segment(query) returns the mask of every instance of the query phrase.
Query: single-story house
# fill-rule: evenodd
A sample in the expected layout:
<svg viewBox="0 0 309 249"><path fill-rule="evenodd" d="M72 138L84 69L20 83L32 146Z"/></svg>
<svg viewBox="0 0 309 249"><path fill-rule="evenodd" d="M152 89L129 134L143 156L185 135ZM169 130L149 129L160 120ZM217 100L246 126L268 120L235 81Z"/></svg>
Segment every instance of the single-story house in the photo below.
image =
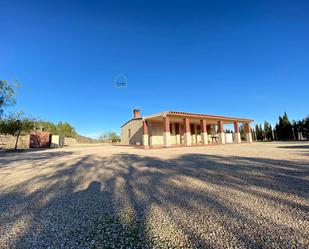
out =
<svg viewBox="0 0 309 249"><path fill-rule="evenodd" d="M243 123L246 138L246 142L252 142L252 137L250 125L253 120L245 118L240 118L203 114L192 113L171 111L167 111L152 115L143 117L140 116L140 110L135 109L133 112L133 118L121 126L121 143L124 145L142 145L145 147L159 147L182 146L205 145L211 144L242 143L239 128L239 123ZM234 124L234 133L225 133L224 126L226 124Z"/></svg>

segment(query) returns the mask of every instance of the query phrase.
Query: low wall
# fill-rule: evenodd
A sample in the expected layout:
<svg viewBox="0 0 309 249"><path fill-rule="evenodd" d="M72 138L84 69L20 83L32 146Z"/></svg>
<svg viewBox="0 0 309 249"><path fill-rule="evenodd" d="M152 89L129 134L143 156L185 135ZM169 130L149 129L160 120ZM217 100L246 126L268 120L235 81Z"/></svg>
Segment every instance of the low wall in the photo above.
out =
<svg viewBox="0 0 309 249"><path fill-rule="evenodd" d="M16 137L11 135L0 135L0 148L3 149L10 149L15 147L16 139ZM18 144L18 148L24 148L22 149L29 148L30 140L30 135L23 135L25 136L20 136L19 139Z"/></svg>
<svg viewBox="0 0 309 249"><path fill-rule="evenodd" d="M67 146L74 145L78 144L77 140L75 138L65 137L64 140L64 146Z"/></svg>

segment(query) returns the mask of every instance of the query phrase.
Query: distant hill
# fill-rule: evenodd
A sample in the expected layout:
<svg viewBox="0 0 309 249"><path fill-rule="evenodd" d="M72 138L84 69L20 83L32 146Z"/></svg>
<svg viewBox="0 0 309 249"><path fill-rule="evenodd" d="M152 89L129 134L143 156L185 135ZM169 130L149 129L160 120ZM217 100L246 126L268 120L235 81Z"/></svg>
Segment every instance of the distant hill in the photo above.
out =
<svg viewBox="0 0 309 249"><path fill-rule="evenodd" d="M98 143L99 141L100 140L90 138L88 137L77 134L76 137L75 137L78 143Z"/></svg>

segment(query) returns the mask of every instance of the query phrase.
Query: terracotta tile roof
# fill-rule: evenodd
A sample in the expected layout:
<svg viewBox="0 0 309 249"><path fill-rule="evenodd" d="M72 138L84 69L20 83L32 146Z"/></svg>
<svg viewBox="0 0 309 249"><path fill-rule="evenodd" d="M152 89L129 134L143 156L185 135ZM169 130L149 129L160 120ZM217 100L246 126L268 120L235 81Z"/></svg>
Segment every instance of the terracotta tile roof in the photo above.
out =
<svg viewBox="0 0 309 249"><path fill-rule="evenodd" d="M244 118L230 117L218 115L201 114L197 113L182 112L174 111L166 111L160 113L144 117L144 119L150 119L152 118L166 116L166 115L170 116L174 116L187 117L196 118L215 119L229 121L249 122L253 122L255 120Z"/></svg>

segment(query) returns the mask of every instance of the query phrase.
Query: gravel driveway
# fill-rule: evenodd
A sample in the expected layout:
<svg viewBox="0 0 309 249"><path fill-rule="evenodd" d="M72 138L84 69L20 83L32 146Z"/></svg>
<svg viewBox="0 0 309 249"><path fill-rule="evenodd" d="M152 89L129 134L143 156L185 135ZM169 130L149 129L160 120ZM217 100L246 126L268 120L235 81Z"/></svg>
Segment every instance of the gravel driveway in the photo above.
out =
<svg viewBox="0 0 309 249"><path fill-rule="evenodd" d="M11 153L0 152L0 248L242 248L307 248L309 240L309 142L300 143L263 143L186 148L144 150L126 147L104 146L80 146L57 149Z"/></svg>

